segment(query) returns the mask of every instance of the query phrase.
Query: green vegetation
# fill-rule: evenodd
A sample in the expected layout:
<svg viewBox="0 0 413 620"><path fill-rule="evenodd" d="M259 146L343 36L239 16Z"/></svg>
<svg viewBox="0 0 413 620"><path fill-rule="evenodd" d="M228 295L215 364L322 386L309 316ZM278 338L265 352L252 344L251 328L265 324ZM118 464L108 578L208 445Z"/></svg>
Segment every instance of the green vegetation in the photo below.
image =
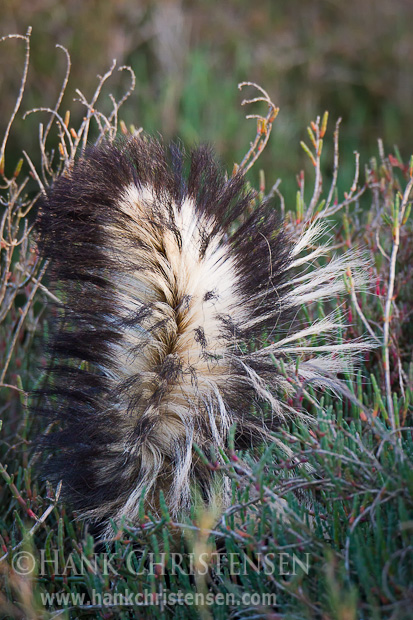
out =
<svg viewBox="0 0 413 620"><path fill-rule="evenodd" d="M22 126L20 110L15 119L20 136L11 143L7 122L0 153L1 218L0 339L0 416L2 420L0 452L0 610L5 618L131 618L140 617L213 618L265 618L351 620L410 617L413 577L411 531L413 527L412 350L412 215L412 162L380 143L376 158L366 139L360 156L353 157L354 135L346 139L338 166L339 128L324 115L314 121L305 135L305 125L291 131L283 126L282 109L265 152L248 174L257 197L273 196L274 208L285 212L285 225L291 235L298 235L308 219L324 219L337 255L361 246L370 259L368 290L356 294L351 272L347 276L348 298L302 311L304 325L335 310L343 316L342 339L370 336L378 346L364 356L354 374L344 377L349 394L342 399L297 381L293 405L313 415L312 424L294 423L278 432L278 439L293 450L288 458L276 442L263 450L258 464L247 454L236 454L230 444L225 455L202 455L219 477L224 470L233 483L234 505L220 518L213 514L193 512L185 522L173 523L165 510L160 520L142 511L140 524L124 525L107 547L96 541L58 500L59 490L50 488L36 477L36 440L45 424L28 413L28 394L42 382L43 353L36 336L47 336L47 266L37 259L32 228L38 195L81 151L87 141L135 131L131 123L150 132L162 128L188 142L209 138L227 163L240 162L251 140L252 121L244 122L238 110L236 84L251 68L247 53L227 40L228 53L240 68L231 81L210 91L211 75L205 48L191 48L185 81L178 85L170 67L157 88L149 78L152 66L146 54L139 59L131 53L140 105L137 119L127 101L118 113L118 105L131 74L127 69L118 76L114 70L97 82L96 99L91 87L75 106L67 96L53 114L42 112L30 114ZM264 100L246 108L260 115L252 158L269 135L273 118ZM354 133L372 115L371 101L359 106L345 101L352 114L341 133ZM264 37L272 3L265 3L255 18ZM145 595L154 597L145 605L129 605ZM386 145L403 137L388 130ZM185 605L171 599L171 594L186 599ZM34 147L41 121L40 147ZM29 37L16 42L28 49Z"/></svg>

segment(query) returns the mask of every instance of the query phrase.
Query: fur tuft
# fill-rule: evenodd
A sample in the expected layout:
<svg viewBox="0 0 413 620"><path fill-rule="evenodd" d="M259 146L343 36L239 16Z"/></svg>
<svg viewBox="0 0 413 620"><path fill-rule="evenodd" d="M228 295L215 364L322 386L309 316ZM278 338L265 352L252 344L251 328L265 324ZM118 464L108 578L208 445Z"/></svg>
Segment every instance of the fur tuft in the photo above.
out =
<svg viewBox="0 0 413 620"><path fill-rule="evenodd" d="M47 463L49 479L64 480L63 490L82 515L103 525L110 532L109 520L136 519L142 493L149 508L157 512L159 491L163 490L168 507L174 516L190 507L194 479L206 501L215 501L211 473L193 451L194 442L206 451L224 446L230 426L237 422L237 446L247 447L262 441L290 415L297 415L284 402L292 388L273 360L283 360L287 371L296 376L298 356L300 377L335 388L330 374L343 371L354 353L369 345L356 343L309 346L304 339L319 334L333 334L339 325L333 315L295 333L291 328L298 307L341 293L345 270L360 271L357 258L337 258L317 270L308 270L308 264L326 251L323 247L308 248L323 232L318 224L311 225L295 245L289 240L275 211L265 203L249 213L250 198L240 175L226 181L208 148L200 147L187 156L176 144L166 148L156 140L137 139L90 148L68 173L60 178L43 201L38 222L40 252L52 261L51 275L63 300L52 342L53 366L47 389L46 411L60 426L45 439L53 453ZM262 339L272 343L274 334L285 335L273 344L263 346ZM270 415L256 413L265 405ZM223 489L221 502L229 501Z"/></svg>

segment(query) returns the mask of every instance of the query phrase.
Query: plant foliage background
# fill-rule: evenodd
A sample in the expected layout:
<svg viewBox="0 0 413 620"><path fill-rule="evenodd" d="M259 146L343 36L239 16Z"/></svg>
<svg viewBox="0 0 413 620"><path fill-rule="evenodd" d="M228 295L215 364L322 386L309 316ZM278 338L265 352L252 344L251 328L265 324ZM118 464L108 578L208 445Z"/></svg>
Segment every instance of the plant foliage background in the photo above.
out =
<svg viewBox="0 0 413 620"><path fill-rule="evenodd" d="M411 406L413 385L412 336L412 148L413 44L409 26L413 18L413 5L407 0L283 2L168 2L19 0L4 0L0 35L19 34L0 43L0 235L1 267L0 290L0 540L0 610L5 618L126 618L147 616L189 618L321 618L326 619L409 618L413 597L413 447ZM37 258L33 228L38 194L80 154L86 143L140 131L180 137L186 145L203 140L213 143L230 175L234 164L243 166L258 199L269 195L285 216L285 225L293 236L314 219L324 220L336 254L361 246L369 256L369 288L356 294L351 272L346 275L348 298L302 312L306 325L334 309L344 317L341 338L369 336L377 346L361 362L354 375L345 377L348 393L342 400L297 381L294 405L313 414L314 424L280 429L279 436L294 452L288 459L276 444L263 450L259 463L229 447L225 455L204 454L212 469L224 469L233 480L234 506L218 520L215 515L194 513L183 523L173 523L166 512L160 520L142 512L141 523L117 533L109 550L117 570L108 575L102 560L81 575L80 560L105 551L58 500L58 491L36 477L36 440L45 423L29 414L28 394L42 382L46 362L41 342L47 335L48 302L53 296L47 287L47 266ZM106 593L165 593L233 593L237 603L124 607L103 599L91 605L91 592ZM309 573L259 570L259 557L283 552L309 558ZM208 574L173 571L173 553L178 549L196 560L208 556ZM258 121L244 120L237 83L250 79L265 87L265 91L244 85L241 95L262 100L246 104L246 113L260 115ZM277 605L243 605L242 592L276 593ZM25 576L16 571L16 557L23 551L36 557L36 569ZM245 574L235 575L228 562L233 556L246 565ZM125 557L136 550L136 575L126 568ZM83 599L46 599L54 593L79 594ZM54 559L45 570L38 571L39 558ZM270 136L274 112L271 100L281 108ZM148 557L154 557L158 570L148 571ZM76 562L64 570L69 556Z"/></svg>

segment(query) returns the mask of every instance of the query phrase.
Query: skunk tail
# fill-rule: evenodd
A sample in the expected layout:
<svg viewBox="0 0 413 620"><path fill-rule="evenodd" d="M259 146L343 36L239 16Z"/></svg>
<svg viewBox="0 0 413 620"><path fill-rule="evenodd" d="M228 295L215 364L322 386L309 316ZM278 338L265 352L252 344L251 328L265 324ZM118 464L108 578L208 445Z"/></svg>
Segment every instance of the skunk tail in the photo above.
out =
<svg viewBox="0 0 413 620"><path fill-rule="evenodd" d="M109 520L136 519L142 494L148 507L156 513L160 489L173 516L189 508L195 481L205 501L216 501L211 473L194 451L194 443L207 452L225 446L229 427L236 421L236 446L245 448L263 440L289 416L300 415L285 404L292 389L286 374L297 375L318 384L331 384L331 373L343 370L355 350L368 346L361 343L334 344L310 347L304 338L333 331L339 327L333 316L295 332L292 322L299 307L337 294L343 290L343 275L350 266L355 278L360 266L356 258L336 258L318 270L309 270L307 264L325 252L325 248L312 245L321 233L320 225L311 225L296 245L289 240L275 211L265 203L253 209L241 175L226 181L207 147L196 148L187 158L176 144L166 150L158 141L135 138L127 142L90 148L69 173L62 175L42 202L38 224L41 255L52 259L51 278L62 301L52 341L53 357L57 360L50 375L45 408L60 427L46 438L53 451L47 462L49 480L63 480L63 491L80 514L103 525L110 532ZM222 485L219 498L225 505L228 493Z"/></svg>

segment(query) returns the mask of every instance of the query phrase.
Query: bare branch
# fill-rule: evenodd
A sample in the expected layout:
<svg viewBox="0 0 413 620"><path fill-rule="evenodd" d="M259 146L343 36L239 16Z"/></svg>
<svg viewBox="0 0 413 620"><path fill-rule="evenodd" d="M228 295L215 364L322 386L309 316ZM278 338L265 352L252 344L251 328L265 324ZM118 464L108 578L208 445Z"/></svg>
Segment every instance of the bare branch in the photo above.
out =
<svg viewBox="0 0 413 620"><path fill-rule="evenodd" d="M389 349L390 330L391 312L393 304L394 289L396 270L396 263L400 240L400 229L409 201L410 196L413 186L413 177L411 177L404 192L399 210L395 212L393 220L393 245L390 260L386 299L384 315L383 346L383 359L385 375L386 392L387 404L392 430L396 430L396 423L393 404L391 388Z"/></svg>
<svg viewBox="0 0 413 620"><path fill-rule="evenodd" d="M30 26L27 30L26 36L18 35L9 35L1 38L0 42L10 39L23 39L26 43L26 51L23 72L19 91L14 108L6 128L1 147L0 148L0 162L4 165L5 151L11 127L13 123L21 104L25 88L30 58L30 38L32 29Z"/></svg>
<svg viewBox="0 0 413 620"><path fill-rule="evenodd" d="M239 90L246 86L252 86L261 92L263 96L249 99L244 99L240 105L246 105L257 102L265 102L269 108L266 117L259 115L246 115L247 119L253 118L257 119L257 134L248 151L239 165L235 167L235 172L242 171L244 175L255 163L264 149L268 141L271 131L273 123L278 114L279 110L271 100L267 92L260 86L253 82L243 82L238 85Z"/></svg>

